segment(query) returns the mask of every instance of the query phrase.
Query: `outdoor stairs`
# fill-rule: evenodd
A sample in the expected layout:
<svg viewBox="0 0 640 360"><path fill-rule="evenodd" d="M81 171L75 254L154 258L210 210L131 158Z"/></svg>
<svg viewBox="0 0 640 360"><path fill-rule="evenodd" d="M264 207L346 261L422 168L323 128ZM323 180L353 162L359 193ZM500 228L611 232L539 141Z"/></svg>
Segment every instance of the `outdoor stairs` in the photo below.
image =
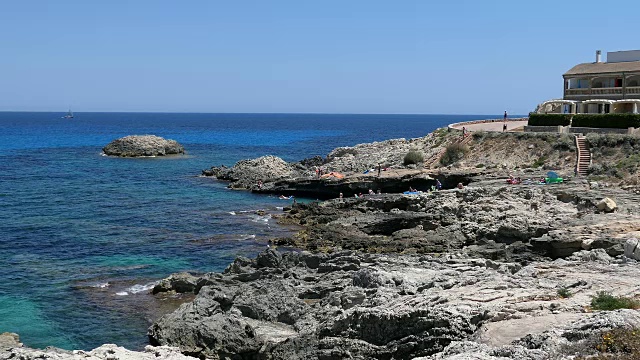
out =
<svg viewBox="0 0 640 360"><path fill-rule="evenodd" d="M582 176L587 176L589 167L591 164L591 154L587 145L586 140L582 134L576 135L577 159L577 173Z"/></svg>
<svg viewBox="0 0 640 360"><path fill-rule="evenodd" d="M435 155L430 158L424 162L424 168L426 169L430 169L437 165L442 157L446 151L446 146L445 146ZM457 143L463 145L469 143L472 139L471 133L467 133L463 138L459 139L452 143L452 144L456 144Z"/></svg>

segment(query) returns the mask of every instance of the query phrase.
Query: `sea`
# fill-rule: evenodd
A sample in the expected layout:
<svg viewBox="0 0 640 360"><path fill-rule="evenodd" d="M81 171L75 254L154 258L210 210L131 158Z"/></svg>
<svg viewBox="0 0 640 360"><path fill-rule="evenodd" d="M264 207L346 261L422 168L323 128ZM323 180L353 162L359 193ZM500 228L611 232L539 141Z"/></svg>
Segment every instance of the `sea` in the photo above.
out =
<svg viewBox="0 0 640 360"><path fill-rule="evenodd" d="M41 348L52 346L68 349L92 349L104 343L114 343L137 351L147 344L146 330L154 319L174 306L171 299L151 296L150 290L157 281L175 272L187 271L197 273L223 270L237 256L254 256L265 248L269 238L288 234L296 230L278 225L271 215L281 212L290 202L276 197L229 190L223 182L200 176L202 170L218 164L231 166L238 160L273 154L291 162L318 155L326 156L333 148L395 138L417 138L449 123L502 116L471 115L221 114L189 113L76 113L73 119L62 119L63 113L31 112L0 112L0 332L16 332L26 346ZM188 153L184 156L145 158L119 158L104 156L100 148L122 136L151 134L179 141Z"/></svg>

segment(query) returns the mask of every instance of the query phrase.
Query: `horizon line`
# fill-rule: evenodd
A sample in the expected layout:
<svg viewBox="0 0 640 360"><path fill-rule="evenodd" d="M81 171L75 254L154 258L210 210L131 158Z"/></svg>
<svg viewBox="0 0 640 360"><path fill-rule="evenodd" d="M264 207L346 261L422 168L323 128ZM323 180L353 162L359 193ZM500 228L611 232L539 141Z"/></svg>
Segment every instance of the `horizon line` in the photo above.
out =
<svg viewBox="0 0 640 360"><path fill-rule="evenodd" d="M197 111L193 112L175 111L78 111L74 111L74 114L93 113L145 113L168 114L262 114L285 115L411 115L415 116L430 115L435 115L454 116L458 115L471 116L481 116L498 115L502 118L502 112L493 114L467 113L350 113L346 112L344 113L338 112L334 113L328 112L205 112ZM35 110L0 110L0 113L67 113L64 111ZM509 116L515 116L526 115L524 114L515 114L515 113Z"/></svg>

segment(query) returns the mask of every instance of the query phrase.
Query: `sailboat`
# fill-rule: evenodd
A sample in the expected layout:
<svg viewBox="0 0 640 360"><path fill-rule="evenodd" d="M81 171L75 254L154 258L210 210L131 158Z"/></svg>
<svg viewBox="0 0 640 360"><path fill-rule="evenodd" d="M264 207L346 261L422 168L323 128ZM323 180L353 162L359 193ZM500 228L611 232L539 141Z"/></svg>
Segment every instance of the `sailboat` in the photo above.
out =
<svg viewBox="0 0 640 360"><path fill-rule="evenodd" d="M70 108L69 109L68 113L64 116L63 117L63 118L68 119L74 118L74 116Z"/></svg>

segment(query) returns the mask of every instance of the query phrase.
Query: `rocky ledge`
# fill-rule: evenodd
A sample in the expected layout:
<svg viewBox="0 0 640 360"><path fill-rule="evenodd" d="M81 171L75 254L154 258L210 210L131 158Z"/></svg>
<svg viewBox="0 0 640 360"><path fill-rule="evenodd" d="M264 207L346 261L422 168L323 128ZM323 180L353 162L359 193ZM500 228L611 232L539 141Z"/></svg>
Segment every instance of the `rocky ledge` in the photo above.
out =
<svg viewBox="0 0 640 360"><path fill-rule="evenodd" d="M154 291L191 291L197 294L195 300L155 322L148 331L152 344L179 347L183 353L209 359L388 359L538 359L561 358L576 353L589 354L589 345L605 331L615 328L640 326L640 313L634 310L595 312L589 309L590 299L600 291L626 295L638 293L640 269L635 261L622 256L612 258L602 250L582 251L569 258L552 261L533 261L527 265L467 257L460 253L433 255L385 255L343 251L330 254L320 254L287 252L283 254L268 248L255 259L238 258L222 273L211 273L200 277L178 274L161 283ZM559 295L560 288L573 296L564 298Z"/></svg>
<svg viewBox="0 0 640 360"><path fill-rule="evenodd" d="M162 156L185 153L184 147L174 140L169 140L153 135L131 135L113 141L107 145L102 149L105 154L110 156L129 157L139 157Z"/></svg>
<svg viewBox="0 0 640 360"><path fill-rule="evenodd" d="M17 334L9 333L2 333L0 336L0 360L18 359L23 360L52 359L50 360L195 360L194 358L183 355L178 348L146 346L143 352L131 351L113 344L106 344L90 351L75 350L71 351L50 347L43 350L29 348L25 347L19 342L19 338Z"/></svg>
<svg viewBox="0 0 640 360"><path fill-rule="evenodd" d="M359 198L345 198L305 204L299 202L278 220L282 223L303 225L305 229L292 238L273 239L274 244L292 246L313 251L334 251L344 249L372 252L417 253L440 253L463 252L469 256L510 261L526 262L543 258L563 258L581 250L602 249L612 256L623 255L625 241L640 237L640 196L620 190L593 190L581 185L550 187L536 185L519 186L501 185L471 186L460 189L439 191L414 195L393 194L369 195Z"/></svg>

